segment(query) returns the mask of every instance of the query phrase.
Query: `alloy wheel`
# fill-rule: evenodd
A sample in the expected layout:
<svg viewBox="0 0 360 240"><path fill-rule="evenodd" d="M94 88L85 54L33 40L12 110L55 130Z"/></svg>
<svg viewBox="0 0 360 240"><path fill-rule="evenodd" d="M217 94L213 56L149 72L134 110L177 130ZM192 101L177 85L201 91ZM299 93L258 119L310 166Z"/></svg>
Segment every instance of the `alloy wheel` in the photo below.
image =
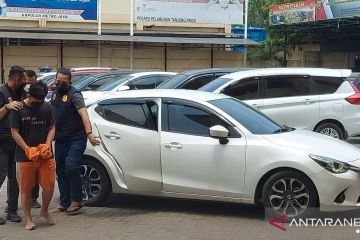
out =
<svg viewBox="0 0 360 240"><path fill-rule="evenodd" d="M95 198L100 194L101 190L101 178L99 173L97 169L89 165L82 165L81 168L82 191L84 201L87 201L91 199Z"/></svg>
<svg viewBox="0 0 360 240"><path fill-rule="evenodd" d="M335 138L339 138L339 134L335 129L331 128L325 128L323 129L318 133L330 136Z"/></svg>

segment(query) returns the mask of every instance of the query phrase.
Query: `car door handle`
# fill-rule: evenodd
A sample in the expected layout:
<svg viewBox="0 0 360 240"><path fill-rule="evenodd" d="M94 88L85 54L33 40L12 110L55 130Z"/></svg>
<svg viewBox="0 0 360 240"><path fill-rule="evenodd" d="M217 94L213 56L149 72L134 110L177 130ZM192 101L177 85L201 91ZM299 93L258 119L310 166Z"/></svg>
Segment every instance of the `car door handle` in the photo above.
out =
<svg viewBox="0 0 360 240"><path fill-rule="evenodd" d="M121 136L118 134L114 132L112 132L104 134L105 137L111 140L116 140L121 139Z"/></svg>
<svg viewBox="0 0 360 240"><path fill-rule="evenodd" d="M174 142L170 143L164 144L165 147L171 149L171 148L182 149L183 147L181 144L176 142Z"/></svg>
<svg viewBox="0 0 360 240"><path fill-rule="evenodd" d="M314 102L314 100L310 99L305 99L303 102L306 104L310 104Z"/></svg>

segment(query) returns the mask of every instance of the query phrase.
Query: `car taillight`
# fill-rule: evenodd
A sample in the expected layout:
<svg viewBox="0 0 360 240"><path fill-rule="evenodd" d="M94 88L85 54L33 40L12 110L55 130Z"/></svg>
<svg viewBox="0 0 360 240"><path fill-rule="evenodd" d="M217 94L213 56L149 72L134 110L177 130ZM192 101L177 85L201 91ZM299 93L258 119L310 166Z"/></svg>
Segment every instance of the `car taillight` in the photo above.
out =
<svg viewBox="0 0 360 240"><path fill-rule="evenodd" d="M350 96L344 99L347 100L349 103L354 104L359 104L360 106L360 91L355 85L352 81L349 81L350 85L351 85L355 92L355 94Z"/></svg>

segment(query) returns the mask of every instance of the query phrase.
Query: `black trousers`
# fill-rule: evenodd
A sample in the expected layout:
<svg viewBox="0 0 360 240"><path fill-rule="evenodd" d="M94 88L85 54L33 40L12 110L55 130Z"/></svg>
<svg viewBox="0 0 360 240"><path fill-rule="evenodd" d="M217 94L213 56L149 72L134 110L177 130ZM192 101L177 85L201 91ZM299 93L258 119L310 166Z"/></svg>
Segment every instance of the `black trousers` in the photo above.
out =
<svg viewBox="0 0 360 240"><path fill-rule="evenodd" d="M8 211L9 213L18 211L18 207L19 189L18 184L16 176L16 164L14 156L14 150L9 150L4 148L0 146L0 187L2 186L4 181L5 181L6 176L8 177L7 186L7 199Z"/></svg>

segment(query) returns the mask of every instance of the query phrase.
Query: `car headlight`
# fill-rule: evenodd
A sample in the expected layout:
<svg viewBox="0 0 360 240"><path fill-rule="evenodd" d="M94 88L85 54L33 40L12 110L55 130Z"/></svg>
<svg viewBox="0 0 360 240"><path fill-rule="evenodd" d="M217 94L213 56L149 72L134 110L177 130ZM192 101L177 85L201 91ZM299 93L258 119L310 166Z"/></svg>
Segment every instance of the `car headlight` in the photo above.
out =
<svg viewBox="0 0 360 240"><path fill-rule="evenodd" d="M356 167L338 160L322 156L316 155L311 155L310 153L309 157L330 172L337 174L345 173L346 172L350 170L357 171L355 172L360 172L360 168Z"/></svg>

